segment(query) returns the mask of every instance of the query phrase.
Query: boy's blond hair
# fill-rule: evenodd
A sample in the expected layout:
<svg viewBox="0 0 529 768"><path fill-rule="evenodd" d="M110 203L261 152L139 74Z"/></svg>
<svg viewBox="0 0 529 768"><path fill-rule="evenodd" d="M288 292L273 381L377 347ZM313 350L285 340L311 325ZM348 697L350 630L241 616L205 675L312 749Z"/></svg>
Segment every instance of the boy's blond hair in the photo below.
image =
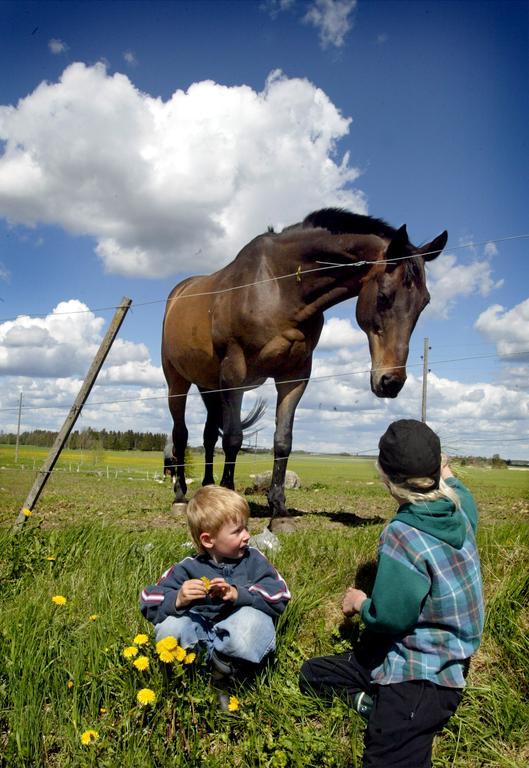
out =
<svg viewBox="0 0 529 768"><path fill-rule="evenodd" d="M242 521L246 524L249 517L249 507L247 501L235 491L219 486L208 485L201 488L197 491L188 503L186 511L188 526L191 537L198 550L204 551L200 538L201 534L205 532L215 536L225 523L235 523Z"/></svg>

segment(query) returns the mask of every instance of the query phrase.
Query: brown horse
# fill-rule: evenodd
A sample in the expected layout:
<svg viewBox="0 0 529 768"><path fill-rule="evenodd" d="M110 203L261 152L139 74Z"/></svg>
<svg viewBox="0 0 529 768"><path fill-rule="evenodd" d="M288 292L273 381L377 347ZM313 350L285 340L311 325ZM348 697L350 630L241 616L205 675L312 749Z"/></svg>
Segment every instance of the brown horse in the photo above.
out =
<svg viewBox="0 0 529 768"><path fill-rule="evenodd" d="M242 443L241 408L244 390L260 386L268 377L274 378L277 394L273 476L268 498L272 518L285 515L284 477L291 448L294 413L310 378L313 353L323 327L325 309L358 295L356 318L368 338L371 357L371 390L379 397L396 397L405 382L409 340L418 317L430 299L425 280L424 262L436 258L447 243L447 231L418 249L409 242L405 225L396 230L381 220L336 209L324 209L308 215L305 220L278 233L270 231L253 239L229 265L210 275L188 278L175 287L168 298L163 325L162 363L169 390L169 406L174 425L172 434L177 474L174 501L183 501L187 490L184 472L184 456L188 435L184 417L187 393L191 384L196 383L208 411L204 430L205 470L203 485L212 484L214 447L221 431L225 461L221 485L233 489L235 462Z"/></svg>

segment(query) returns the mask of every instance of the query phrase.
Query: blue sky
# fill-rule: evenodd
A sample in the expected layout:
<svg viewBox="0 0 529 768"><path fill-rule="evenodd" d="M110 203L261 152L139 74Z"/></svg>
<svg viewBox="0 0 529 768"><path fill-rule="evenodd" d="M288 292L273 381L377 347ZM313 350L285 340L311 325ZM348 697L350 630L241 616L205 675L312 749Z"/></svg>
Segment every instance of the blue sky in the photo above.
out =
<svg viewBox="0 0 529 768"><path fill-rule="evenodd" d="M297 411L293 447L321 451L371 451L391 419L421 416L423 338L430 339L427 419L439 433L448 452L529 459L529 332L528 101L529 6L527 2L413 2L365 0L278 0L218 2L0 2L0 357L0 431L16 431L19 394L23 393L22 429L60 428L122 295L132 298L133 306L77 426L164 431L170 428L159 350L164 301L174 284L187 275L212 271L234 258L240 247L271 224L277 229L300 220L312 210L337 204L383 218L396 227L406 222L411 240L420 245L447 228L450 240L442 256L430 265L428 280L432 301L415 328L409 357L408 380L397 401L380 401L369 391L367 341L355 324L353 301L330 311L315 360L312 381ZM199 398L190 396L188 411L191 444L200 443L203 416ZM274 386L264 386L260 394L270 403L257 442L272 444Z"/></svg>

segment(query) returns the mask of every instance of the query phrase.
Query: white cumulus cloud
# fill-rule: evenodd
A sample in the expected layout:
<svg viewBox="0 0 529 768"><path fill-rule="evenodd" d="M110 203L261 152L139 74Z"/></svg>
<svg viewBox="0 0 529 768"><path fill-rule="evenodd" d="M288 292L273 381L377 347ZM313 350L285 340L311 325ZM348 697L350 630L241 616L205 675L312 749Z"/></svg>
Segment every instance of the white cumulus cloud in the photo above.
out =
<svg viewBox="0 0 529 768"><path fill-rule="evenodd" d="M427 263L428 279L428 287L432 298L427 310L443 318L448 317L455 304L457 299L475 294L486 296L494 289L502 286L503 280L495 281L492 275L492 267L489 261L476 258L468 264L460 263L454 254L444 253L433 261Z"/></svg>
<svg viewBox="0 0 529 768"><path fill-rule="evenodd" d="M321 45L324 49L332 45L339 48L344 45L345 37L353 25L351 17L357 5L357 0L313 0L304 17L304 22L311 24L318 29Z"/></svg>
<svg viewBox="0 0 529 768"><path fill-rule="evenodd" d="M38 317L20 316L15 320L6 321L0 324L0 376L22 376L31 378L48 377L66 378L85 375L101 343L105 319L96 317L82 302L73 299L58 304L52 313L42 318ZM132 383L133 378L132 369L137 368L136 383L143 383L148 372L150 384L162 383L161 370L151 365L147 345L116 339L108 355L107 361L112 373L105 366L100 374L101 381Z"/></svg>
<svg viewBox="0 0 529 768"><path fill-rule="evenodd" d="M0 106L0 141L4 142L0 163L0 215L11 222L32 226L40 223L57 225L74 234L94 236L97 253L109 272L141 276L166 276L180 272L216 269L233 259L243 245L271 224L278 228L300 220L310 211L324 206L341 206L363 213L367 211L362 193L349 187L360 173L350 165L349 155L337 155L337 142L349 132L350 119L343 117L323 91L305 79L284 77L280 72L271 73L261 93L247 86L226 87L209 80L192 84L186 91L178 90L166 101L140 92L124 74L109 75L102 63L91 67L77 62L66 69L57 83L44 82L15 106Z"/></svg>
<svg viewBox="0 0 529 768"><path fill-rule="evenodd" d="M318 346L319 351L334 349L338 349L341 347L355 346L366 342L366 335L361 331L353 326L350 320L335 317L331 317L324 325Z"/></svg>
<svg viewBox="0 0 529 768"><path fill-rule="evenodd" d="M48 47L52 54L57 55L64 53L68 50L68 46L65 42L60 39L53 38L48 41Z"/></svg>
<svg viewBox="0 0 529 768"><path fill-rule="evenodd" d="M479 331L489 340L496 344L497 353L501 357L516 355L518 360L524 360L529 361L529 298L509 310L498 304L494 304L481 313L475 323L475 328Z"/></svg>

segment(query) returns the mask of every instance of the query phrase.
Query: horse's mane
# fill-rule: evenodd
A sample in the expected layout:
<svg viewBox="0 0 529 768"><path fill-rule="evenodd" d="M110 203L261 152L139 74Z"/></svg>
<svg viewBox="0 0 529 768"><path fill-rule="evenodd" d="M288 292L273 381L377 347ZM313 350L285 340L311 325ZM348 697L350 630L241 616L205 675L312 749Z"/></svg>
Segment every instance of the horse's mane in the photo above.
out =
<svg viewBox="0 0 529 768"><path fill-rule="evenodd" d="M334 208L326 208L311 213L304 219L301 226L304 228L321 228L326 229L333 234L373 234L380 237L392 239L397 231L382 219L369 216L352 213L344 209Z"/></svg>

